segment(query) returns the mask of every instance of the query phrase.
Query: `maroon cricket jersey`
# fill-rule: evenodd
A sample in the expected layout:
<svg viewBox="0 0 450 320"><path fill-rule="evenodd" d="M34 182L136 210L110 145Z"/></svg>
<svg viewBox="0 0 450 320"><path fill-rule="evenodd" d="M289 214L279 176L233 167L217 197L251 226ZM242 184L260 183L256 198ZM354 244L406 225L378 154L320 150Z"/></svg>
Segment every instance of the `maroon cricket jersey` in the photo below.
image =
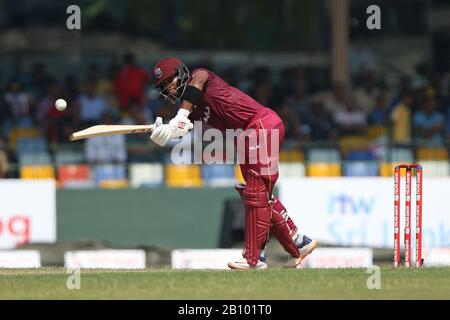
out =
<svg viewBox="0 0 450 320"><path fill-rule="evenodd" d="M196 102L189 117L191 121L201 120L210 126L224 131L226 129L245 129L249 124L253 117L265 110L266 108L249 96L238 89L228 84L218 76L212 72L204 68L194 69L192 74L194 78L196 72L201 70L208 73L208 79L204 85L202 97Z"/></svg>

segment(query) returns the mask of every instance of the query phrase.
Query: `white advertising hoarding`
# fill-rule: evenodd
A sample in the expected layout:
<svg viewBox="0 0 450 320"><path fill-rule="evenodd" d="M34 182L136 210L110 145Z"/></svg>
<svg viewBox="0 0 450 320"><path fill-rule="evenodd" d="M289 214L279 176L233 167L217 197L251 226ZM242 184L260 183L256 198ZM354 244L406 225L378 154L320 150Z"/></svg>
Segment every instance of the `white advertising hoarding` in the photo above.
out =
<svg viewBox="0 0 450 320"><path fill-rule="evenodd" d="M427 266L450 266L450 248L446 247L447 248L433 248L424 251L424 265Z"/></svg>
<svg viewBox="0 0 450 320"><path fill-rule="evenodd" d="M12 180L0 180L0 249L10 249L26 243L41 242L50 243L56 241L56 201L55 180Z"/></svg>
<svg viewBox="0 0 450 320"><path fill-rule="evenodd" d="M383 178L379 177L367 178L346 178L310 178L284 179L279 182L280 197L288 212L301 232L322 242L339 245L346 245L366 247L378 247L393 248L393 242L394 199L393 190L393 178ZM450 178L433 178L429 177L423 179L423 248L450 246ZM411 216L412 224L412 230L415 230L415 179L413 179ZM402 231L404 220L404 195L405 177L401 178L401 209ZM412 236L413 241L415 236L415 231Z"/></svg>
<svg viewBox="0 0 450 320"><path fill-rule="evenodd" d="M365 268L373 265L373 251L369 248L318 248L313 252L315 253L310 255L305 259L303 260L300 266L303 268Z"/></svg>
<svg viewBox="0 0 450 320"><path fill-rule="evenodd" d="M126 250L107 249L103 250L91 250L69 251L64 253L64 264L66 268L108 269L145 269L146 265L146 256L144 250Z"/></svg>
<svg viewBox="0 0 450 320"><path fill-rule="evenodd" d="M41 267L41 260L39 251L33 250L10 250L6 251L0 251L0 268L37 268Z"/></svg>
<svg viewBox="0 0 450 320"><path fill-rule="evenodd" d="M171 258L172 263L171 264L173 269L228 269L228 262L237 260L242 257L242 249L180 249L172 251Z"/></svg>

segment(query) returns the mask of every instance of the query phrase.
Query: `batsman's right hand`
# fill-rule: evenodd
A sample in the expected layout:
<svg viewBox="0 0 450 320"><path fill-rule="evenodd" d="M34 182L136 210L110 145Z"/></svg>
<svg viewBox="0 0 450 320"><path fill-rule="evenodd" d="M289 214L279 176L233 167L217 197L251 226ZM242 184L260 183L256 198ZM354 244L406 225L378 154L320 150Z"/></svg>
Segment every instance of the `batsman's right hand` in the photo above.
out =
<svg viewBox="0 0 450 320"><path fill-rule="evenodd" d="M172 135L172 128L167 124L163 124L162 122L162 118L158 116L154 124L155 128L152 132L150 139L160 146L165 146L170 139Z"/></svg>

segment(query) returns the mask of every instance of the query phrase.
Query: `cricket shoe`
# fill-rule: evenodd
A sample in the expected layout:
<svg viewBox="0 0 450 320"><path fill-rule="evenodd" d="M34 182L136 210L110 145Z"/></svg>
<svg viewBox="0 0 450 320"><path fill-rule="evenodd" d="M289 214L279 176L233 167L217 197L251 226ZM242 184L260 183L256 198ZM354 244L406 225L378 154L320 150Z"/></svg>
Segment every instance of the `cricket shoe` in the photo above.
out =
<svg viewBox="0 0 450 320"><path fill-rule="evenodd" d="M298 241L301 239L297 239L296 244L297 242L297 247L299 250L299 257L296 258L290 257L287 264L286 263L285 268L299 268L300 265L303 260L317 248L318 244L316 240L313 240L304 235L301 240L301 242Z"/></svg>
<svg viewBox="0 0 450 320"><path fill-rule="evenodd" d="M267 263L260 260L259 259L257 263L254 267L250 266L245 258L242 258L242 259L228 263L228 267L231 269L240 270L253 270L251 269L259 270L266 269L267 267Z"/></svg>

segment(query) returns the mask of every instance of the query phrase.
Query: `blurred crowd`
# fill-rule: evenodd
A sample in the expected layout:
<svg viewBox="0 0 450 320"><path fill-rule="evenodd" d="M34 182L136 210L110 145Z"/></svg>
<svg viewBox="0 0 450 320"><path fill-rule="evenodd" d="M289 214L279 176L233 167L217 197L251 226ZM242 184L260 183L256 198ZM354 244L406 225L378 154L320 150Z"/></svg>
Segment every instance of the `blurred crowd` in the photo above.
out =
<svg viewBox="0 0 450 320"><path fill-rule="evenodd" d="M281 75L282 82L275 86L270 80L270 73L268 69L262 68L254 74L252 87L249 91L256 99L266 105L275 109L284 120L287 130L287 136L291 139L297 139L301 141L319 141L336 140L343 136L356 135L366 135L370 127L384 127L395 144L409 144L415 142L438 145L442 146L450 135L450 122L449 77L444 75L431 75L427 78L417 77L418 78L402 77L396 87L388 87L382 79L378 79L373 71L368 68L361 68L352 81L350 85L339 83L332 84L330 88L314 88L308 80L308 72L301 68L294 68L283 71Z"/></svg>
<svg viewBox="0 0 450 320"><path fill-rule="evenodd" d="M351 84L335 83L328 86L318 85L310 81L310 69L301 67L292 67L276 72L263 65L247 70L239 68L217 71L226 81L249 94L262 104L274 109L286 123L286 139L296 141L333 141L348 135L365 135L370 127L379 126L387 128L391 139L397 144L407 144L413 141L420 141L428 144L443 145L450 134L450 101L449 97L450 79L449 74L420 73L415 77L402 77L397 85L389 86L370 68L361 67L354 75ZM0 79L0 151L0 169L4 157L10 129L32 127L38 128L49 144L66 143L70 133L94 124L151 124L157 115L168 121L178 108L163 101L154 87L149 70L138 64L133 54L126 54L120 63L113 63L103 67L93 62L77 76L68 76L63 80L48 73L45 63L35 63L30 70L24 70L21 59L16 60L13 74L6 79ZM68 108L63 113L54 109L54 101L63 97L68 103ZM214 71L214 67L202 65ZM142 139L137 135L131 139Z"/></svg>
<svg viewBox="0 0 450 320"><path fill-rule="evenodd" d="M152 115L146 114L148 100L146 94L146 90L150 82L150 77L147 71L136 63L133 55L128 54L124 57L122 66L113 63L104 70L96 63L91 63L79 78L69 74L65 79L57 78L47 72L46 64L40 63L35 63L30 70L23 70L20 59L16 61L15 72L2 86L0 116L0 126L3 138L7 137L10 129L20 127L38 127L45 138L51 143L67 142L67 137L75 130L91 125L105 122L110 123L130 122L145 123L153 120ZM54 104L57 98L64 98L68 103L68 108L63 112L56 110Z"/></svg>

